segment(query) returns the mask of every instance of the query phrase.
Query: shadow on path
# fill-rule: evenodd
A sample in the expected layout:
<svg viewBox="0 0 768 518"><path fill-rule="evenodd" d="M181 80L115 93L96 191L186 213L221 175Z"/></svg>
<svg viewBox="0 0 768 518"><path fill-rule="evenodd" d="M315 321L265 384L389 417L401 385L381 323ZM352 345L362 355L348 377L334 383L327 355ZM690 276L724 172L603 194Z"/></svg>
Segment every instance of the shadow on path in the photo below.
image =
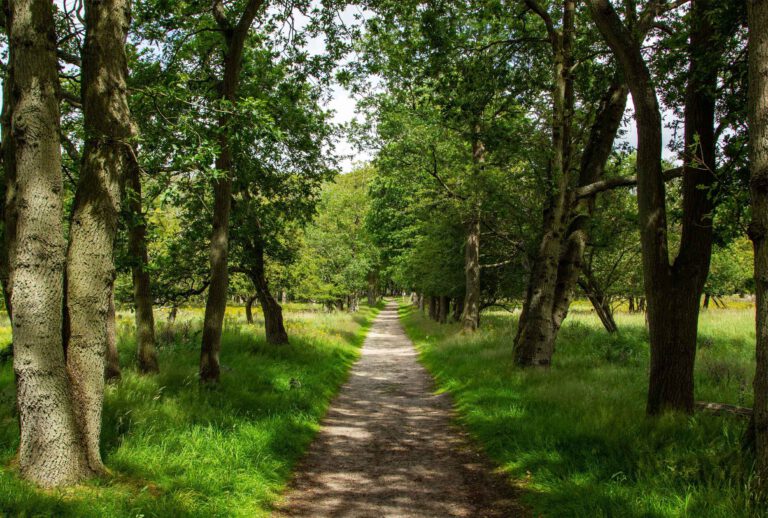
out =
<svg viewBox="0 0 768 518"><path fill-rule="evenodd" d="M390 303L380 314L369 333L364 345L360 361L354 366L349 380L331 406L322 428L297 472L283 503L276 512L277 516L312 517L509 517L528 515L517 502L515 490L469 443L466 437L451 421L453 416L448 396L434 396L432 380L417 360L417 353L398 320L397 305Z"/></svg>

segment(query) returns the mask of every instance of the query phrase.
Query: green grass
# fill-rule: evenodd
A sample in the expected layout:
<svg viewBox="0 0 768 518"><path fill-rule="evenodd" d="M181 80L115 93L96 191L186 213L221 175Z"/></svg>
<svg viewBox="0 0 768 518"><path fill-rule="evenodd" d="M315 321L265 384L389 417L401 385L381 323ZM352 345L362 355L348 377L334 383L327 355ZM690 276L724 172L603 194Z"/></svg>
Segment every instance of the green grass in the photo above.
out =
<svg viewBox="0 0 768 518"><path fill-rule="evenodd" d="M484 314L482 328L471 337L461 333L456 324L440 325L430 321L412 307L402 306L400 315L424 362L435 377L440 391L452 393L459 417L476 440L521 489L523 501L538 515L557 517L715 517L768 516L766 509L749 500L751 461L741 447L745 419L699 414L692 417L670 415L653 421L644 416L648 365L647 333L641 315L618 314L621 333L613 338L603 331L596 317L588 312L574 311L562 329L553 366L549 371L523 370L512 367L512 343L517 318L503 313ZM750 406L754 347L753 310L709 310L702 313L696 373L697 399Z"/></svg>
<svg viewBox="0 0 768 518"><path fill-rule="evenodd" d="M290 306L286 318L292 345L283 347L268 346L264 341L262 325L245 326L242 308L232 308L227 311L222 347L222 382L216 389L200 388L197 379L201 309L182 310L175 324L159 323L161 375L141 376L135 371L133 325L129 315L121 315L118 322L123 379L106 390L103 426L103 455L114 476L65 490L40 491L19 480L12 463L18 443L12 370L6 363L0 370L0 516L76 516L80 517L265 516L279 496L295 464L313 438L330 401L344 380L378 308L363 308L358 314L327 314L304 306Z"/></svg>

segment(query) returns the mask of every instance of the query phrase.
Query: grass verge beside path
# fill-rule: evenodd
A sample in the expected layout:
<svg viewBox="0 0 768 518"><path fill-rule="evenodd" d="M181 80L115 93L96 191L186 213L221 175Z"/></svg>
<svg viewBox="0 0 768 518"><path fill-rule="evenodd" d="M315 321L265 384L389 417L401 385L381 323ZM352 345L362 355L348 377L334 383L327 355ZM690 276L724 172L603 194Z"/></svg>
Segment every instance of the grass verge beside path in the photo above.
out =
<svg viewBox="0 0 768 518"><path fill-rule="evenodd" d="M499 313L484 314L482 327L475 335L463 335L456 324L440 325L431 321L409 305L400 307L400 317L420 353L421 360L435 378L439 390L452 393L460 420L484 449L523 491L523 501L538 515L553 517L723 517L768 516L768 510L749 501L750 464L740 447L746 423L744 419L698 414L692 417L674 415L651 421L644 416L648 361L647 335L641 315L620 315L621 334L609 337L594 316L571 314L562 329L554 364L549 371L523 370L512 367L512 344L517 318ZM698 399L750 406L755 332L748 311L711 310L703 312L696 375Z"/></svg>
<svg viewBox="0 0 768 518"><path fill-rule="evenodd" d="M332 314L293 307L285 314L291 346L268 346L264 341L262 324L245 326L241 308L228 311L222 343L222 382L216 389L199 388L197 374L199 356L200 310L181 311L176 324L159 326L161 375L140 377L135 370L133 330L129 316L121 318L119 344L123 370L123 380L107 388L104 411L103 452L107 466L115 473L113 477L64 490L42 492L19 480L12 463L18 443L13 376L10 364L0 367L0 516L155 517L188 516L266 516L287 481L293 467L312 440L333 396L345 380L378 309L363 307L357 314L337 313Z"/></svg>

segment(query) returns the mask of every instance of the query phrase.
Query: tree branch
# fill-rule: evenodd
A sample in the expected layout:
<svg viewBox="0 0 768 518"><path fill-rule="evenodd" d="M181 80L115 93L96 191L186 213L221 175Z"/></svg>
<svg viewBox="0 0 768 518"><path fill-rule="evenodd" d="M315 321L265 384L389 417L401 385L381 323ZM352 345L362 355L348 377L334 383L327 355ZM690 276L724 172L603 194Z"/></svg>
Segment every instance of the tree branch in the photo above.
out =
<svg viewBox="0 0 768 518"><path fill-rule="evenodd" d="M602 180L580 187L575 190L575 198L579 199L595 195L601 192L617 188L633 186L637 184L637 176L631 176L629 177L610 178ZM678 167L663 172L663 179L665 182L682 176L683 171L683 167Z"/></svg>

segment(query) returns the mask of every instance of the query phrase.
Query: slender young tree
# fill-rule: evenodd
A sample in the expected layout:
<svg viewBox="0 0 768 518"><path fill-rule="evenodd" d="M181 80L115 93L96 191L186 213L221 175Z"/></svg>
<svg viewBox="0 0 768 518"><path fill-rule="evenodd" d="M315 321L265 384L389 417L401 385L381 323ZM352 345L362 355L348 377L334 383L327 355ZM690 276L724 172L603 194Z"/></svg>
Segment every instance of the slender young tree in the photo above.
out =
<svg viewBox="0 0 768 518"><path fill-rule="evenodd" d="M756 304L756 369L754 381L754 410L753 419L757 466L761 489L765 492L768 485L768 0L751 0L747 2L748 12L749 37L748 52L749 70L748 119L749 123L752 221L748 231L754 247L754 269Z"/></svg>
<svg viewBox="0 0 768 518"><path fill-rule="evenodd" d="M214 195L213 219L210 243L210 281L204 317L200 366L200 380L204 383L217 383L220 375L219 357L221 345L221 337L228 284L229 223L231 207L234 155L230 132L234 131L230 114L228 109L222 109L219 122L220 130L219 142L220 150L216 162L216 168L220 176L213 181ZM249 0L238 21L234 25L228 18L222 2L218 0L213 1L213 13L220 32L224 38L223 59L223 75L220 87L220 99L231 106L236 104L245 42L253 21L264 4L264 0Z"/></svg>
<svg viewBox="0 0 768 518"><path fill-rule="evenodd" d="M155 328L153 309L153 301L147 247L147 232L146 219L142 206L142 189L140 171L138 164L134 158L126 169L126 196L129 215L128 244L131 261L131 269L137 333L137 355L139 370L144 373L153 373L159 371L156 349Z"/></svg>
<svg viewBox="0 0 768 518"><path fill-rule="evenodd" d="M14 167L8 169L8 198L14 200L9 254L12 291L14 356L20 429L18 462L22 477L44 487L51 487L74 483L90 473L74 412L72 394L66 367L62 337L63 318L65 247L63 232L63 189L59 129L57 42L51 1L43 0L13 0L9 4L9 96L3 100L10 105L8 119L14 152ZM103 381L103 366L98 374Z"/></svg>

